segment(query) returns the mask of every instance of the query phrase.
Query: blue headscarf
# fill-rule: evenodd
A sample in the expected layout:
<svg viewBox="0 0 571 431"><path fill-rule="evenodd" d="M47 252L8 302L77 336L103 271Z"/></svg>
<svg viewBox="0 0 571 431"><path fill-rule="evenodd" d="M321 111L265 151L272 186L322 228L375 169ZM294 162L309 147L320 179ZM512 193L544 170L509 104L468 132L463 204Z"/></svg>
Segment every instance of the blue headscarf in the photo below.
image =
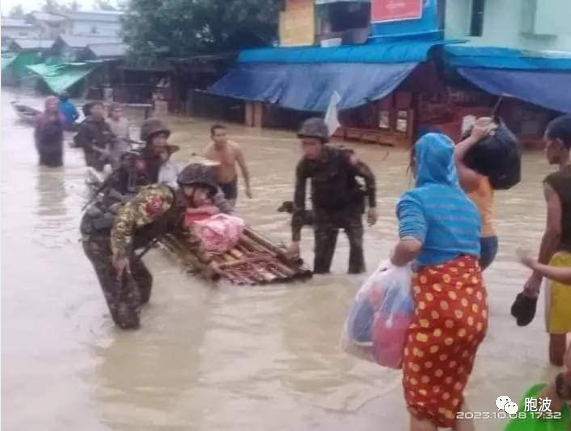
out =
<svg viewBox="0 0 571 431"><path fill-rule="evenodd" d="M453 141L445 135L437 133L429 133L420 138L414 148L416 167L416 181L415 188L403 194L397 206L397 216L399 220L399 234L401 238L410 237L417 239L424 245L415 263L419 266L442 264L461 255L480 256L480 216L476 207L468 198L460 187L455 165Z"/></svg>
<svg viewBox="0 0 571 431"><path fill-rule="evenodd" d="M459 187L459 183L454 160L454 143L448 136L438 133L428 133L420 138L414 147L414 154L417 167L416 172L416 187L421 187L428 184L445 184L451 186Z"/></svg>

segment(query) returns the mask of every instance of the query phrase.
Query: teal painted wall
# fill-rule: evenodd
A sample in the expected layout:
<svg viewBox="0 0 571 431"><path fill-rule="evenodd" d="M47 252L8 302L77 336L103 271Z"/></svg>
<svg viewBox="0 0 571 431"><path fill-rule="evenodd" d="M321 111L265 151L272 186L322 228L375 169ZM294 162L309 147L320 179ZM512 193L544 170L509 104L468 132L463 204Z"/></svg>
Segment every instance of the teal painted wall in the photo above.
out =
<svg viewBox="0 0 571 431"><path fill-rule="evenodd" d="M470 45L487 46L500 46L524 49L563 51L571 52L571 0L486 0L485 4L483 33L482 37L468 37L469 30L472 0L446 0L446 11L445 34L447 39L468 39Z"/></svg>

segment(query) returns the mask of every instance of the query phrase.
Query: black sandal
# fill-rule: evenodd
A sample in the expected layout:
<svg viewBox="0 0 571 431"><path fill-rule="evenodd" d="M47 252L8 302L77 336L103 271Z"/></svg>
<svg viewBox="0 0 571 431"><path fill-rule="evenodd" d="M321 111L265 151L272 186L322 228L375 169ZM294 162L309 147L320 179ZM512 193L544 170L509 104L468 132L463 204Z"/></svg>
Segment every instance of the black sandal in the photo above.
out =
<svg viewBox="0 0 571 431"><path fill-rule="evenodd" d="M530 324L533 320L536 314L537 298L531 298L527 296L523 293L519 293L516 298L511 308L511 314L516 320L518 326L526 326Z"/></svg>

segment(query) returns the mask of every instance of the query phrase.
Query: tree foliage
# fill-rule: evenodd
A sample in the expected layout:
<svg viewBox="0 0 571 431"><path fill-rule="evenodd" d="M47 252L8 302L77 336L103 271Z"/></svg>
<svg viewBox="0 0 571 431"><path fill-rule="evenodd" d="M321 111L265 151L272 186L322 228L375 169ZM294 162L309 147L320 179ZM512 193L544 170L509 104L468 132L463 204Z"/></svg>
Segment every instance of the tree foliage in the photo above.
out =
<svg viewBox="0 0 571 431"><path fill-rule="evenodd" d="M110 0L97 0L94 5L95 10L110 11L116 11L117 9L112 3Z"/></svg>
<svg viewBox="0 0 571 431"><path fill-rule="evenodd" d="M75 12L80 10L81 6L77 0L72 0L68 2L64 2L56 0L45 0L41 8L42 11L50 13L54 13Z"/></svg>
<svg viewBox="0 0 571 431"><path fill-rule="evenodd" d="M123 26L124 38L130 49L132 56L137 59L155 59L162 53L178 57L235 50L247 47L271 44L276 38L279 9L279 0L131 0L127 8Z"/></svg>
<svg viewBox="0 0 571 431"><path fill-rule="evenodd" d="M9 15L8 16L12 18L24 18L25 14L22 5L16 5L9 11Z"/></svg>

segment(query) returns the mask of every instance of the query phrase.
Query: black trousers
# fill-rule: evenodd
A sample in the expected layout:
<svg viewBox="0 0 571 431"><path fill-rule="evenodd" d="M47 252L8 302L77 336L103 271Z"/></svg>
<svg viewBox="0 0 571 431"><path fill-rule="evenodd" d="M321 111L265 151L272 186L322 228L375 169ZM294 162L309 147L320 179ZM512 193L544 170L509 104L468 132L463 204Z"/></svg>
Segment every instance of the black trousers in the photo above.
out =
<svg viewBox="0 0 571 431"><path fill-rule="evenodd" d="M152 287L153 279L152 275L140 259L130 258L130 265L131 273L123 275L122 280L118 280L116 271L112 264L112 252L110 246L110 239L108 235L92 235L83 241L84 252L92 264L96 273L112 318L116 325L122 329L137 329L140 325L139 315L141 306L149 301Z"/></svg>
<svg viewBox="0 0 571 431"><path fill-rule="evenodd" d="M343 229L348 238L350 246L349 267L349 274L355 274L365 272L365 266L363 246L363 239L364 231L362 219L362 210L360 206L356 206L339 210L332 210L316 209L314 230L315 234L315 247L314 274L322 274L329 273L336 246L337 238L340 229Z"/></svg>

